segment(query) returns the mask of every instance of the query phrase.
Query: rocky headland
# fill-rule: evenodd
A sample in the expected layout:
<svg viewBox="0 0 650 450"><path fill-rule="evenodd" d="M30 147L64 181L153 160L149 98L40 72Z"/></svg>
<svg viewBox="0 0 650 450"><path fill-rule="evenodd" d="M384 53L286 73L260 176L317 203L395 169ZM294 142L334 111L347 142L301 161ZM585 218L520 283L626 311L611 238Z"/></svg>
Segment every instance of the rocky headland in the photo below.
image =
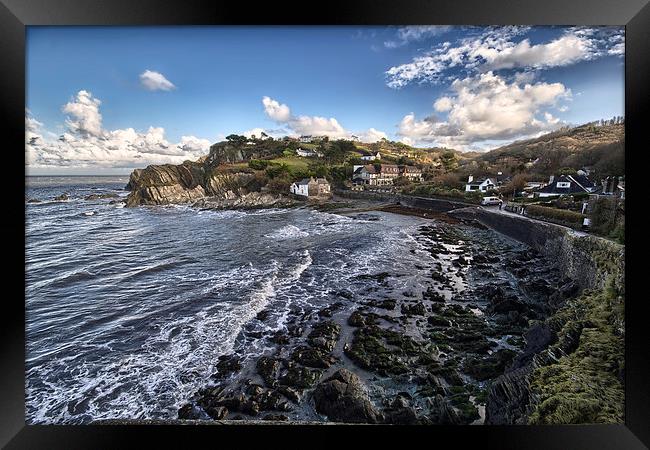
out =
<svg viewBox="0 0 650 450"><path fill-rule="evenodd" d="M248 151L244 148L227 142L222 142L212 146L209 154L196 161L186 161L179 165L151 165L143 169L133 170L126 188L130 192L126 200L126 206L178 204L190 203L199 207L219 209L278 207L287 207L297 203L282 192L269 188L267 179L261 177L248 167L237 164L263 155L259 148Z"/></svg>

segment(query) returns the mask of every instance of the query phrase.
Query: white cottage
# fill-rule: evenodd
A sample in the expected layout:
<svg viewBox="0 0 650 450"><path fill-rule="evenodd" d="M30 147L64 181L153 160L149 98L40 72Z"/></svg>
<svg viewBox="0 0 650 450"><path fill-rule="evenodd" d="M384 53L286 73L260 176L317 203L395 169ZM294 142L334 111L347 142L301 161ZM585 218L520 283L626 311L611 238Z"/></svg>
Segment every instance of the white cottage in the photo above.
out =
<svg viewBox="0 0 650 450"><path fill-rule="evenodd" d="M465 189L466 192L480 192L484 193L495 188L496 186L496 181L492 178L488 178L474 179L473 175L470 175L466 184Z"/></svg>

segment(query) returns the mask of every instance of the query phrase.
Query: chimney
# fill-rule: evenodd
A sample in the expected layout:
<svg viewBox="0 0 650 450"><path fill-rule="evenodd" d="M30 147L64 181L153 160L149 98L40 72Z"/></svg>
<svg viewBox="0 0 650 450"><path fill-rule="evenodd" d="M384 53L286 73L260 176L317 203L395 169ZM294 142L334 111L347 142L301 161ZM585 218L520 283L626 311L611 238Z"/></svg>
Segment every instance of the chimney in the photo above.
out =
<svg viewBox="0 0 650 450"><path fill-rule="evenodd" d="M468 183L471 183L472 182L474 178L473 179L473 175L469 175L468 179Z"/></svg>
<svg viewBox="0 0 650 450"><path fill-rule="evenodd" d="M554 175L551 175L549 178L549 183L547 184L552 184L554 180Z"/></svg>

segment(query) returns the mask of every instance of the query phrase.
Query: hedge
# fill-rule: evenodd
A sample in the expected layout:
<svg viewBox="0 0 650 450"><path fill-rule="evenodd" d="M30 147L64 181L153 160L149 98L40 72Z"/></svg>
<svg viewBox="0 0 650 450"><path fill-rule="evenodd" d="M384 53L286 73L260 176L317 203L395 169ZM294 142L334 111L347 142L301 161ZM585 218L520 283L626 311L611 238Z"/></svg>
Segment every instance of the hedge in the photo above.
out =
<svg viewBox="0 0 650 450"><path fill-rule="evenodd" d="M558 221L574 225L581 226L586 216L583 214L572 211L536 205L528 205L525 210L525 214L533 217L537 217L550 220L551 221Z"/></svg>

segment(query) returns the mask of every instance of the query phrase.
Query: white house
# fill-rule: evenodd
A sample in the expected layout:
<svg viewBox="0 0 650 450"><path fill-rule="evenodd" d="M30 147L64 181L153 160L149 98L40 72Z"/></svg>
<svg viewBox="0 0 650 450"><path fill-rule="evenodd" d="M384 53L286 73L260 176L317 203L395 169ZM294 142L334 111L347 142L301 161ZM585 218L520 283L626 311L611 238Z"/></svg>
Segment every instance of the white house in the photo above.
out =
<svg viewBox="0 0 650 450"><path fill-rule="evenodd" d="M465 189L466 192L480 192L484 193L495 188L496 186L496 181L492 178L486 178L474 179L473 175L470 175L466 184Z"/></svg>
<svg viewBox="0 0 650 450"><path fill-rule="evenodd" d="M313 157L317 156L316 152L312 150L299 148L296 151L297 155L303 157Z"/></svg>
<svg viewBox="0 0 650 450"><path fill-rule="evenodd" d="M299 141L305 143L311 142L313 138L311 135L303 135L299 137Z"/></svg>
<svg viewBox="0 0 650 450"><path fill-rule="evenodd" d="M329 182L324 178L306 178L293 183L290 187L290 192L297 195L308 197L329 196L331 189Z"/></svg>
<svg viewBox="0 0 650 450"><path fill-rule="evenodd" d="M309 192L308 188L309 183L309 179L304 179L293 183L290 187L290 192L296 195L299 195L307 197L309 196Z"/></svg>
<svg viewBox="0 0 650 450"><path fill-rule="evenodd" d="M591 193L597 188L585 175L561 175L559 176L550 176L548 184L540 189L536 191L536 195L543 198L552 196L578 194Z"/></svg>
<svg viewBox="0 0 650 450"><path fill-rule="evenodd" d="M381 156L379 152L375 153L377 154L367 154L361 157L361 160L367 161L380 160L381 158Z"/></svg>

